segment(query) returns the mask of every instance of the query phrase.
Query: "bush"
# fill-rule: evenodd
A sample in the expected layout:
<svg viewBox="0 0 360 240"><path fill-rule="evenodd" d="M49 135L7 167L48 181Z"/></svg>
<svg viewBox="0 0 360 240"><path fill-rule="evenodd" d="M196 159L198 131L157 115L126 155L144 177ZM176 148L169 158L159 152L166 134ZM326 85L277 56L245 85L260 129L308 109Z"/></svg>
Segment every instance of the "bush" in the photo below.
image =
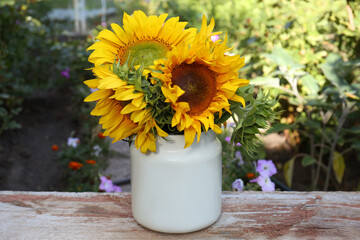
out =
<svg viewBox="0 0 360 240"><path fill-rule="evenodd" d="M62 87L66 85L75 86L88 78L89 74L83 70L88 67L87 58L88 55L86 51L87 43L87 39L68 42L61 42L56 40L57 36L52 35L51 26L44 25L38 20L29 15L29 12L35 12L30 10L27 5L17 4L0 6L0 43L1 47L0 52L0 135L4 130L22 127L13 120L14 116L20 113L25 96L31 97L32 93L37 89L47 90Z"/></svg>

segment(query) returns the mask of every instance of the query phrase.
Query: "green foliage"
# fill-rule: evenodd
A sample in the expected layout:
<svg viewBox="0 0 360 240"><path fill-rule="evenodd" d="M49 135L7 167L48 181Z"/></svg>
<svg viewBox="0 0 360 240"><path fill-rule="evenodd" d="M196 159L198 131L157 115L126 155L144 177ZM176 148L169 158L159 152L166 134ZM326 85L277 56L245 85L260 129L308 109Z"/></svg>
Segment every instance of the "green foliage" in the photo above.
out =
<svg viewBox="0 0 360 240"><path fill-rule="evenodd" d="M285 178L286 183L290 188L292 187L293 173L294 171L295 157L293 157L285 163L283 170L283 174Z"/></svg>
<svg viewBox="0 0 360 240"><path fill-rule="evenodd" d="M139 8L150 14L168 13L170 17L179 16L181 20L189 22L194 27L200 27L202 13L215 19L215 31L225 31L228 35L230 44L235 47L234 51L245 56L248 64L247 69L242 71L243 75L251 78L265 74L272 70L274 66L269 66L262 53L266 53L278 45L290 51L295 60L305 66L305 70L324 84L324 78L318 70L318 64L322 64L329 51L344 54L349 60L358 55L360 31L349 31L349 24L345 1L318 0L304 1L272 0L250 0L246 1L226 0L197 1L185 0L155 0L151 1L132 1L127 3L120 1L123 5L119 10L121 15L123 11L133 12L135 6L142 6ZM359 26L359 20L360 4L356 1L349 3L353 13L355 26ZM126 7L124 4L132 5Z"/></svg>
<svg viewBox="0 0 360 240"><path fill-rule="evenodd" d="M66 191L74 191L78 192L83 191L93 191L97 192L100 183L99 179L99 175L107 166L107 159L110 153L109 147L110 143L109 139L105 139L100 135L101 129L100 125L98 125L98 117L89 117L90 113L94 107L94 103L88 103L84 104L83 100L89 93L89 88L83 84L77 84L72 90L74 91L73 104L72 108L74 109L72 117L78 122L80 123L80 128L77 129L76 135L79 139L79 143L76 148L65 144L61 147L57 155L57 160L69 170L66 173ZM77 170L68 167L70 162L76 162L82 164L83 166ZM88 160L95 160L96 164L90 164L86 162ZM72 132L70 137L74 137L76 132Z"/></svg>
<svg viewBox="0 0 360 240"><path fill-rule="evenodd" d="M281 131L288 129L292 129L301 133L303 139L309 139L308 153L297 153L288 163L284 173L288 183L291 183L293 167L293 161L298 157L305 154L301 161L304 167L312 165L312 189L316 188L320 177L320 171L326 161L325 173L325 182L324 189L327 189L331 176L334 176L337 182L341 183L345 167L342 155L339 150L345 153L350 153L353 147L360 143L355 136L356 131L352 131L346 130L346 126L352 126L357 123L353 116L358 116L360 104L359 98L360 94L358 80L358 76L354 75L360 60L349 61L345 62L340 55L333 53L329 54L320 68L327 80L322 86L318 84L315 78L303 70L305 67L297 63L285 50L275 47L272 53L265 56L278 67L268 74L272 77L277 76L283 84L271 87L278 89L286 104L295 105L298 111L294 113L295 117L295 121L291 124L278 124L269 132ZM331 167L333 167L334 175L331 174Z"/></svg>
<svg viewBox="0 0 360 240"><path fill-rule="evenodd" d="M52 23L45 18L48 8L40 7L38 3L27 5L25 1L18 1L10 5L6 4L0 6L0 124L0 135L3 131L22 127L13 118L22 111L22 103L36 91L46 91L64 87L74 92L73 108L77 110L74 117L78 119L82 128L78 130L81 141L78 147L62 146L58 156L60 161L67 167L71 161L83 164L77 171L69 168L67 182L67 191L98 191L99 181L98 173L107 165L105 156L108 152L109 142L98 138L97 133L99 132L98 125L94 118L88 118L90 110L89 104L84 105L82 101L90 90L84 87L82 82L90 78L90 74L83 69L91 66L87 61L88 54L85 50L88 45L87 39L81 40L59 41L59 33ZM96 160L95 164L86 163L86 160ZM61 74L65 70L68 75Z"/></svg>
<svg viewBox="0 0 360 240"><path fill-rule="evenodd" d="M232 184L236 179L241 178L244 182L244 190L254 190L258 191L261 190L260 186L256 183L251 183L250 180L254 179L257 175L254 163L255 160L265 158L265 148L261 145L257 148L257 152L252 154L250 157L246 152L244 145L236 144L232 144L230 140L225 138L229 138L232 134L232 129L230 128L228 129L224 129L222 134L216 135L222 144L222 191L232 191ZM254 178L249 178L247 174L254 174Z"/></svg>
<svg viewBox="0 0 360 240"><path fill-rule="evenodd" d="M135 70L134 64L135 60L129 64L130 57L122 66L119 62L113 64L113 71L120 79L124 79L129 85L133 85L135 89L135 93L140 92L144 94L144 101L147 105L146 108L150 110L152 116L157 122L160 128L167 129L171 129L170 125L171 125L172 116L174 115L174 111L171 107L170 102L165 102L166 98L163 94L161 89L162 83L159 79L152 77L150 82L147 76L143 76L144 67L142 66ZM154 128L151 130L156 131ZM157 134L155 131L155 137Z"/></svg>
<svg viewBox="0 0 360 240"><path fill-rule="evenodd" d="M343 174L344 176L345 166L345 161L343 155L338 152L334 152L334 157L332 167L334 171L335 177L337 182L340 183L342 182Z"/></svg>
<svg viewBox="0 0 360 240"><path fill-rule="evenodd" d="M315 163L316 163L316 159L311 156L305 155L307 156L304 156L301 162L302 164L302 166L306 167Z"/></svg>
<svg viewBox="0 0 360 240"><path fill-rule="evenodd" d="M27 27L21 24L21 23L26 21L26 15L22 9L17 10L13 7L7 6L5 6L0 8L1 13L0 22L0 87L0 135L4 130L18 128L21 126L13 120L13 117L21 111L21 107L23 100L23 95L28 92L27 88L22 85L23 81L21 74L21 71L24 67L21 62L21 58L23 49L18 46L26 46L27 34L29 31Z"/></svg>
<svg viewBox="0 0 360 240"><path fill-rule="evenodd" d="M21 127L20 124L13 120L13 117L17 115L22 109L21 107L22 103L22 99L21 95L23 92L23 87L18 84L10 84L4 81L5 82L0 83L0 97L0 134L6 130L16 129ZM8 94L12 92L12 95Z"/></svg>
<svg viewBox="0 0 360 240"><path fill-rule="evenodd" d="M278 117L279 113L272 110L276 103L276 100L270 99L268 95L264 95L262 91L258 91L256 98L253 97L254 93L254 87L250 85L238 89L237 94L242 97L243 97L246 103L245 109L240 103L236 103L232 102L231 105L232 118L235 123L234 132L233 132L231 141L235 143L240 143L244 146L246 153L250 155L255 152L260 144L260 141L257 136L261 133L260 130L265 130L269 128L271 123Z"/></svg>
<svg viewBox="0 0 360 240"><path fill-rule="evenodd" d="M92 191L97 192L99 189L100 180L99 182L99 175L100 171L106 167L106 157L109 152L109 141L105 139L99 139L95 134L91 136L84 135L81 139L79 144L75 147L63 145L58 155L58 159L63 165L69 169L67 173L66 182L66 190L69 191L81 192ZM77 169L71 168L71 162L74 162L78 164L82 164L82 166ZM89 163L88 159L96 162L94 163Z"/></svg>
<svg viewBox="0 0 360 240"><path fill-rule="evenodd" d="M45 90L60 87L69 84L80 83L87 78L83 69L90 65L87 64L86 41L58 42L53 34L52 27L44 24L30 14L35 14L34 8L37 4L25 5L17 3L10 5L5 5L0 7L0 112L0 134L6 130L21 127L18 123L14 121L14 117L21 112L23 100L37 89ZM60 73L69 68L69 79Z"/></svg>

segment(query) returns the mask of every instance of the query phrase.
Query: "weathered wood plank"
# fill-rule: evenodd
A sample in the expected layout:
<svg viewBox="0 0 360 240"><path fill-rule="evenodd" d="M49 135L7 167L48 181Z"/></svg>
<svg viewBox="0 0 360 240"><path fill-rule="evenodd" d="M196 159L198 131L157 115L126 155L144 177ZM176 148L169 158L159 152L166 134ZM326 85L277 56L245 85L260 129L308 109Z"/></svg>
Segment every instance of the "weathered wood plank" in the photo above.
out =
<svg viewBox="0 0 360 240"><path fill-rule="evenodd" d="M136 223L131 214L131 195L127 193L70 193L48 192L16 192L6 191L0 193L0 239L7 239L260 239L355 239L360 236L360 192L275 192L271 193L253 192L223 192L223 213L217 222L209 228L197 232L185 234L165 234L147 230Z"/></svg>

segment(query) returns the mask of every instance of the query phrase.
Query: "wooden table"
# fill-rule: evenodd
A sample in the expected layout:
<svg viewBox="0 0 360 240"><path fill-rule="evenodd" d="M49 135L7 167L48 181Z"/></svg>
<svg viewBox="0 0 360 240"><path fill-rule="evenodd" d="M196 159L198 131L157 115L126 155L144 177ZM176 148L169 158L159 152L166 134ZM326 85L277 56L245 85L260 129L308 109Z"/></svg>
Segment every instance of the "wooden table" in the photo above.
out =
<svg viewBox="0 0 360 240"><path fill-rule="evenodd" d="M158 233L144 228L136 223L132 216L131 209L131 193L74 193L52 192L26 192L0 191L0 239L132 239L275 239L360 239L360 192L274 192L270 193L256 192L223 192L223 213L217 222L210 227L200 231L186 234L170 234Z"/></svg>

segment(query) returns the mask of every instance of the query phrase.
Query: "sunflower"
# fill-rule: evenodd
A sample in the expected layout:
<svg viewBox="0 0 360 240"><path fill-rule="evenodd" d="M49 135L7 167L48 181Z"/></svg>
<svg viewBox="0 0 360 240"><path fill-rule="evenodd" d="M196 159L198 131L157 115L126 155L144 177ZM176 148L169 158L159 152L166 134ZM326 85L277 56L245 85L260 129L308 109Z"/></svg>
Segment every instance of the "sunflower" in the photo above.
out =
<svg viewBox="0 0 360 240"><path fill-rule="evenodd" d="M85 81L84 83L89 87L98 90L89 95L84 101L86 102L97 101L96 105L90 114L96 116L101 116L99 122L105 130L104 135L114 138L113 142L138 134L135 142L135 146L145 153L149 150L154 152L156 149L154 132L150 130L155 128L156 134L160 136L166 137L168 134L161 130L152 117L150 110L145 109L146 105L144 101L144 94L141 92L135 91L135 86L130 84L126 81L119 78L112 70L109 66L104 65L93 69L93 73L98 78Z"/></svg>
<svg viewBox="0 0 360 240"><path fill-rule="evenodd" d="M97 78L83 82L89 87L97 90L84 99L85 102L97 101L95 106L90 115L101 116L99 122L106 131L104 133L105 136L113 137L115 141L128 137L135 133L134 131L139 125L131 120L131 115L122 113L122 111L126 106L124 101L117 100L116 98L124 99L122 95L117 92L128 91L129 86L108 69L105 65L101 67L93 69L94 74ZM124 98L136 101L142 96L133 92Z"/></svg>
<svg viewBox="0 0 360 240"><path fill-rule="evenodd" d="M176 47L166 55L166 59L162 59L155 61L153 76L159 79L163 82L162 91L166 98L166 102L170 102L175 113L172 119L171 126L176 127L178 131L184 131L185 139L185 148L190 146L194 140L197 133L197 141L199 141L202 129L206 131L210 128L217 133L221 133L221 128L214 123L214 114L217 113L221 116L224 109L230 113L230 107L229 100L239 102L245 105L244 99L236 94L237 88L247 85L250 81L238 78L238 70L244 66L244 59L237 55L231 56L224 54L231 50L226 45L226 37L224 41L212 42L210 38L211 33L214 27L214 22L213 18L208 26L205 15L202 21L202 26L200 31L196 36L190 46L186 43L182 43Z"/></svg>
<svg viewBox="0 0 360 240"><path fill-rule="evenodd" d="M89 47L88 50L94 50L89 57L89 61L97 67L104 64L109 65L113 64L114 60L123 64L129 59L130 64L134 61L135 65L143 65L146 67L152 65L154 60L165 57L166 53L179 44L190 40L196 35L196 29L192 28L184 29L187 23L185 22L179 22L179 17L174 17L166 20L168 14L163 14L159 16L151 15L147 16L140 10L134 12L132 16L124 13L123 20L123 28L116 23L111 24L113 31L105 29L100 32L97 37L98 41Z"/></svg>
<svg viewBox="0 0 360 240"><path fill-rule="evenodd" d="M107 29L100 32L97 37L98 41L88 48L88 50L94 50L89 57L89 61L94 64L93 73L98 78L84 81L91 88L100 89L90 95L85 100L86 102L97 101L97 104L91 114L97 116L101 116L99 123L106 129L103 135L113 137L115 141L130 137L137 134L135 146L143 152L156 150L155 139L157 135L164 137L168 135L166 132L162 131L153 119L151 110L146 109L147 104L144 100L144 93L135 88L134 84L129 84L128 79L119 77L114 71L114 62L123 65L131 62L131 66L142 65L146 67L152 65L154 60L165 57L168 52L180 43L187 42L194 38L197 30L193 28L185 29L187 22L180 22L178 17L166 20L168 14L163 14L159 16L147 16L141 11L135 11L131 17L124 12L123 23L123 28L116 24L111 24L113 32ZM141 73L146 75L146 70Z"/></svg>

